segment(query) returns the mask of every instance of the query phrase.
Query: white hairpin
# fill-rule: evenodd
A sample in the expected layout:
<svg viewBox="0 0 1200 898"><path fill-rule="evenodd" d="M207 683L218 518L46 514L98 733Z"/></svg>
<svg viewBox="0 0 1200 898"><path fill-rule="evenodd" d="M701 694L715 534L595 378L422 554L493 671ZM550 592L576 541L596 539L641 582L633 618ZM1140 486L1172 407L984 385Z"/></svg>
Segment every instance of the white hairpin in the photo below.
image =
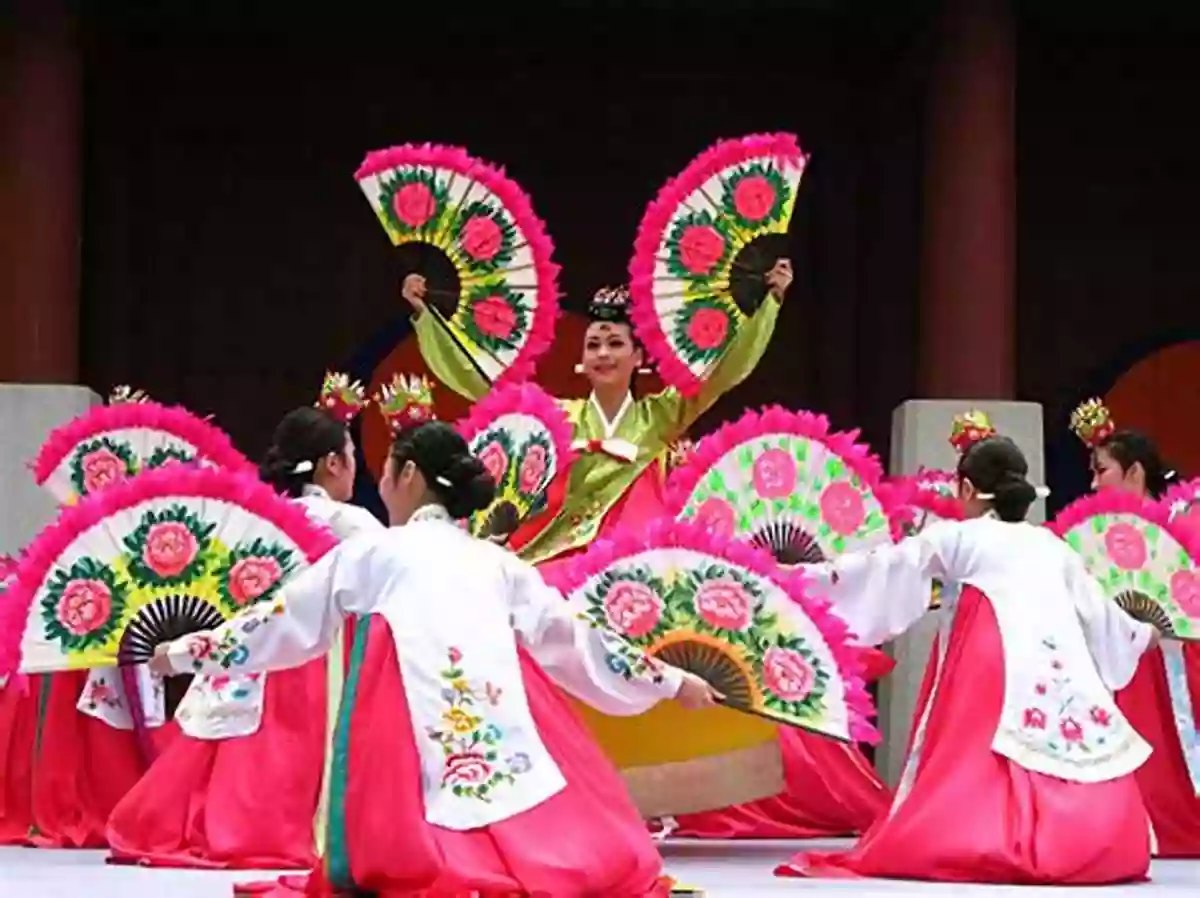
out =
<svg viewBox="0 0 1200 898"><path fill-rule="evenodd" d="M314 470L314 465L312 461L305 460L300 462L295 465L291 472L293 474L301 474L308 473Z"/></svg>
<svg viewBox="0 0 1200 898"><path fill-rule="evenodd" d="M1051 493L1050 489L1046 486L1038 486L1034 488L1036 497L1043 499L1049 497ZM975 498L985 501L994 500L996 497L994 493L984 493L980 492L975 494Z"/></svg>
<svg viewBox="0 0 1200 898"><path fill-rule="evenodd" d="M450 480L443 476L438 476L434 479L438 484L444 487L448 488L452 486L452 484Z"/></svg>

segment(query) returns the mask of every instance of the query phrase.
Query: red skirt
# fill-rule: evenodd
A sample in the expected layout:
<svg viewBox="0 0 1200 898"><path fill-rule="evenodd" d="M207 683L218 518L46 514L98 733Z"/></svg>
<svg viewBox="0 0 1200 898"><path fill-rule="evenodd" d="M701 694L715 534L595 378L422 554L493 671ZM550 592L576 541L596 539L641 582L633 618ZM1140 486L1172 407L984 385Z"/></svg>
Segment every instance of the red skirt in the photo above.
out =
<svg viewBox="0 0 1200 898"><path fill-rule="evenodd" d="M1162 651L1156 648L1143 656L1131 682L1116 695L1117 704L1136 729L1153 747L1153 755L1135 774L1157 836L1157 856L1169 858L1200 858L1200 802L1186 766L1174 718ZM1200 709L1200 646L1187 644L1182 647L1189 689L1195 708Z"/></svg>
<svg viewBox="0 0 1200 898"><path fill-rule="evenodd" d="M800 853L776 872L785 876L870 877L1031 885L1096 885L1145 880L1150 862L1148 817L1134 775L1096 784L1080 784L1030 772L992 751L991 745L1003 705L1004 661L1000 634L990 602L975 589L965 588L960 599L937 692L931 708L915 779L907 798L888 816L881 817L851 851L839 853ZM914 721L919 721L930 698L933 665L929 667Z"/></svg>
<svg viewBox="0 0 1200 898"><path fill-rule="evenodd" d="M383 898L465 898L476 893L485 898L530 894L558 898L587 895L591 898L666 898L670 889L661 876L661 860L619 777L550 679L522 652L522 669L532 715L544 742L568 783L562 791L534 808L484 828L467 831L448 830L426 822L418 752L393 638L384 619L373 617L359 623L334 751L330 804L329 847L321 869L308 878L286 877L265 891L277 895L332 895L355 886ZM262 887L239 890L262 893Z"/></svg>
<svg viewBox="0 0 1200 898"><path fill-rule="evenodd" d="M122 799L109 816L107 831L113 862L178 867L272 869L310 869L315 861L313 823L318 805L324 757L327 684L325 659L318 659L299 668L268 674L265 688L263 718L259 730L250 736L219 740L200 740L181 734L138 783Z"/></svg>
<svg viewBox="0 0 1200 898"><path fill-rule="evenodd" d="M22 686L11 680L8 685L0 689L0 845L29 845L33 826L32 797L33 764L36 735L38 701L41 677L29 677Z"/></svg>
<svg viewBox="0 0 1200 898"><path fill-rule="evenodd" d="M40 735L35 750L31 800L35 828L34 843L42 847L101 848L106 846L105 826L110 812L147 770L135 732L118 729L78 711L76 707L87 678L87 671L71 671L42 677L43 701ZM149 730L154 749L162 752L178 733L175 723Z"/></svg>

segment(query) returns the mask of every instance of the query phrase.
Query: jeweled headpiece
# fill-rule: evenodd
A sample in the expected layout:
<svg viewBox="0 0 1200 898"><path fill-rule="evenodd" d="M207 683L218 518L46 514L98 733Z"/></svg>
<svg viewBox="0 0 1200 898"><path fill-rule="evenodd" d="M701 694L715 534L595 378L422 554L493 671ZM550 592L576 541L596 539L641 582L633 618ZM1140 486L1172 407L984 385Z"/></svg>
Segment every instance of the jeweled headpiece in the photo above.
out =
<svg viewBox="0 0 1200 898"><path fill-rule="evenodd" d="M374 398L391 432L395 435L405 430L436 419L431 383L426 377L418 375L406 375L401 373L393 376L391 382L381 387Z"/></svg>
<svg viewBox="0 0 1200 898"><path fill-rule="evenodd" d="M953 423L949 442L962 455L974 444L997 433L986 414L979 410L971 410L955 417Z"/></svg>
<svg viewBox="0 0 1200 898"><path fill-rule="evenodd" d="M143 390L134 390L131 386L125 385L119 385L114 387L109 396L107 402L108 405L129 404L136 404L150 401L148 396Z"/></svg>
<svg viewBox="0 0 1200 898"><path fill-rule="evenodd" d="M595 293L588 307L587 314L591 320L615 323L629 323L630 294L628 288L624 286L616 287L603 287Z"/></svg>
<svg viewBox="0 0 1200 898"><path fill-rule="evenodd" d="M1110 413L1099 398L1092 398L1082 403L1071 413L1070 428L1088 447L1095 448L1115 431L1115 426Z"/></svg>
<svg viewBox="0 0 1200 898"><path fill-rule="evenodd" d="M365 398L365 389L359 381L351 381L348 375L334 372L326 372L319 398L315 406L348 425L370 401Z"/></svg>

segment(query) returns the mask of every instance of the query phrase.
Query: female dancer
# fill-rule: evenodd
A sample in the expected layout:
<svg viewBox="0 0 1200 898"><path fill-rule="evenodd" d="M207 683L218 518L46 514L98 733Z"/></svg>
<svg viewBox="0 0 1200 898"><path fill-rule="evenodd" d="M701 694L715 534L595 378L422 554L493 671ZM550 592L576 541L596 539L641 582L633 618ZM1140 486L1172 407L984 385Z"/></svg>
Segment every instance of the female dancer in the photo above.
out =
<svg viewBox="0 0 1200 898"><path fill-rule="evenodd" d="M324 653L345 616L360 615L335 742L327 855L307 894L326 894L335 889L406 895L527 894L632 897L668 894L659 858L617 776L547 678L610 713L639 713L670 696L693 708L714 704L714 694L704 681L646 658L617 636L577 619L534 569L503 549L464 533L454 522L489 504L495 484L461 437L448 425L431 421L399 435L390 452L379 490L395 527L344 543L291 583L269 607L249 610L212 633L195 634L160 648L154 665L174 671L222 671L234 643L244 672L301 664ZM632 663L625 674L615 672L614 654ZM546 670L522 657L520 645Z"/></svg>
<svg viewBox="0 0 1200 898"><path fill-rule="evenodd" d="M967 520L939 522L898 544L810 568L852 629L872 645L900 634L926 613L934 580L943 582L941 640L918 704L910 757L892 809L848 853L799 855L776 872L794 876L855 876L1020 884L1106 884L1144 879L1151 858L1148 820L1134 774L1151 751L1114 703L1110 692L1127 684L1143 651L1158 638L1151 627L1133 620L1103 596L1077 554L1048 530L1023 521L1037 493L1027 480L1027 462L1015 443L991 435L968 448L958 463L958 490Z"/></svg>
<svg viewBox="0 0 1200 898"><path fill-rule="evenodd" d="M591 321L585 335L580 367L593 388L588 400L571 399L562 401L575 427L576 448L583 456L549 490L549 510L516 532L507 544L523 558L540 566L559 562L620 527L636 527L665 515L664 461L671 446L720 396L746 379L760 360L773 333L780 305L793 277L790 260L780 259L766 276L767 295L761 307L743 326L695 399L685 400L673 389L636 398L633 391L635 375L646 361L629 319L627 291L599 290L587 310ZM703 838L806 838L859 833L886 808L890 794L861 752L795 731L780 734L789 790L781 796L722 810L664 821L664 833ZM401 296L415 312L414 322L422 353L437 379L472 401L486 394L490 386L470 357L425 310L425 279L412 273L403 282Z"/></svg>
<svg viewBox="0 0 1200 898"><path fill-rule="evenodd" d="M1116 695L1120 708L1155 750L1148 761L1136 775L1153 824L1157 856L1177 858L1200 857L1200 747L1197 743L1195 705L1200 693L1200 651L1193 645L1169 641L1143 657L1132 680ZM1091 448L1092 490L1121 490L1156 499L1163 497L1175 474L1162 459L1154 442L1138 431L1116 430L1108 413L1099 400L1089 400L1074 411L1071 422L1073 431Z"/></svg>
<svg viewBox="0 0 1200 898"><path fill-rule="evenodd" d="M336 645L329 656L265 679L228 676L228 671L195 683L178 714L187 729L115 808L109 820L108 838L114 860L169 866L244 868L309 869L315 860L315 828L329 734L326 729L328 697L339 695L344 657ZM342 540L360 533L384 530L382 524L364 509L348 504L355 476L355 449L345 422L317 408L300 407L282 418L261 468L261 478L301 504L312 518L326 525Z"/></svg>

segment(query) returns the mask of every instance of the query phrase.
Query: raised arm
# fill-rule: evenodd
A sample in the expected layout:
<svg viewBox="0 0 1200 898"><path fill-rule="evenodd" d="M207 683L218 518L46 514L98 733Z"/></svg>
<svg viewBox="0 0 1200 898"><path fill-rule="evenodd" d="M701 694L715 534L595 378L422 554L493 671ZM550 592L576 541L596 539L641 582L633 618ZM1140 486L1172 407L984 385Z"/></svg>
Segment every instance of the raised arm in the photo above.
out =
<svg viewBox="0 0 1200 898"><path fill-rule="evenodd" d="M436 378L452 390L470 401L478 401L490 391L491 384L467 352L435 317L436 313L428 309L425 300L425 280L417 274L405 277L401 292L402 297L413 309L413 323L422 356Z"/></svg>
<svg viewBox="0 0 1200 898"><path fill-rule="evenodd" d="M508 568L512 620L521 642L558 685L582 701L611 716L631 716L645 712L662 700L677 697L686 676L683 672L650 658L614 632L598 627L574 613L561 594L547 585L536 570L513 556Z"/></svg>
<svg viewBox="0 0 1200 898"><path fill-rule="evenodd" d="M957 535L954 522L944 522L932 526L921 533L893 545L882 546L869 551L845 554L833 562L803 566L812 591L829 599L836 614L844 619L859 645L874 646L899 636L920 619L929 609L934 580L945 580L952 565Z"/></svg>
<svg viewBox="0 0 1200 898"><path fill-rule="evenodd" d="M245 674L296 667L324 654L332 643L354 594L358 592L359 566L364 560L363 546L355 539L341 544L284 586L275 598L246 609L216 629L197 632L160 646L150 666L152 672L162 675L193 674L216 675L228 673Z"/></svg>
<svg viewBox="0 0 1200 898"><path fill-rule="evenodd" d="M1099 672L1107 687L1115 692L1128 684L1135 672L1142 654L1157 643L1157 631L1151 625L1137 621L1104 595L1098 583L1087 571L1079 555L1063 544L1067 586L1074 601L1077 614L1083 628L1088 647Z"/></svg>

